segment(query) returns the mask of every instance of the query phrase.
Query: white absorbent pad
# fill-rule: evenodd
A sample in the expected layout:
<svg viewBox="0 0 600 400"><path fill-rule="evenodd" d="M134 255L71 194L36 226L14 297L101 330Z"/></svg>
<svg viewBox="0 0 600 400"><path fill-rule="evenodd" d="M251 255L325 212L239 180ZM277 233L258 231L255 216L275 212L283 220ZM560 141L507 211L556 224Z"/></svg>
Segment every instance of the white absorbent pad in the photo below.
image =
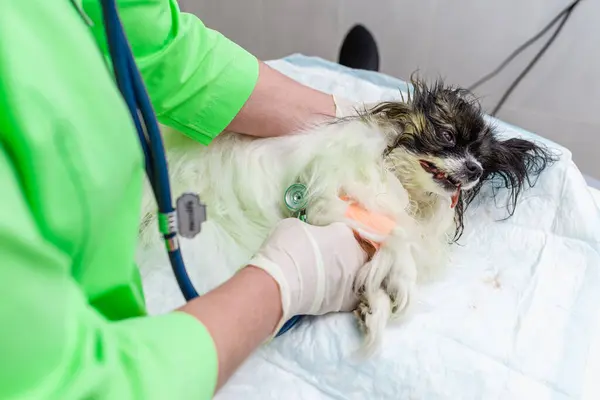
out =
<svg viewBox="0 0 600 400"><path fill-rule="evenodd" d="M479 201L473 204L467 216L465 234L453 249L451 264L438 280L421 287L416 307L410 318L387 328L382 353L366 361L351 359L360 342L360 336L350 313L308 319L252 356L217 395L216 399L424 399L506 399L549 400L578 399L583 396L585 375L600 377L600 371L586 371L593 339L597 332L597 312L600 302L600 216L582 176L572 161L568 150L547 141L562 153L561 159L540 177L535 187L524 192L514 216L505 221L506 210L491 199L491 190L483 190ZM184 259L198 290L204 292L224 281L251 256L241 252L218 226L209 220L197 238L183 243ZM293 78L318 89L354 100L370 101L399 98L399 90L374 84L341 70L296 65L284 59L269 63ZM166 312L183 303L163 249L159 246L138 252L149 310L152 314ZM532 135L497 121L498 130L507 136Z"/></svg>

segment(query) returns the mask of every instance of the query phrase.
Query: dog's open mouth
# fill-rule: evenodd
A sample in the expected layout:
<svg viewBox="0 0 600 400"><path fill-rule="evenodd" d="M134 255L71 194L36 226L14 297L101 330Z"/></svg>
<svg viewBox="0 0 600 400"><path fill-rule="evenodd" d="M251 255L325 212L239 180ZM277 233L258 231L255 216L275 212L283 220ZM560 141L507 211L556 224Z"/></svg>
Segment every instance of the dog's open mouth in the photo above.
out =
<svg viewBox="0 0 600 400"><path fill-rule="evenodd" d="M451 198L451 207L454 208L458 202L459 197L460 193L461 185L456 179L449 174L439 169L436 165L431 162L424 160L419 160L421 166L426 172L430 173L437 182L441 183L445 187L453 191Z"/></svg>
<svg viewBox="0 0 600 400"><path fill-rule="evenodd" d="M461 184L449 174L441 170L434 164L430 162L423 160L419 160L420 163L423 169L431 174L435 180L444 183L448 183L453 186L457 187Z"/></svg>

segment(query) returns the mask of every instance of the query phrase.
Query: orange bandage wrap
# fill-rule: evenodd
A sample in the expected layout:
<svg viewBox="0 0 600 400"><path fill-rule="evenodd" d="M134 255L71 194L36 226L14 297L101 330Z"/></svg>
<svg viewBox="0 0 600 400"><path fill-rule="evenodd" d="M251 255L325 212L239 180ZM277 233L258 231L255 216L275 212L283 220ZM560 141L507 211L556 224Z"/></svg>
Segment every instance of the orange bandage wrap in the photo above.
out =
<svg viewBox="0 0 600 400"><path fill-rule="evenodd" d="M376 250L380 248L380 243L389 235L396 226L396 222L392 219L384 215L370 212L365 209L358 204L346 197L342 197L341 199L349 203L348 207L346 210L345 217L353 221L357 222L360 229L355 228L355 232L365 241L372 245Z"/></svg>

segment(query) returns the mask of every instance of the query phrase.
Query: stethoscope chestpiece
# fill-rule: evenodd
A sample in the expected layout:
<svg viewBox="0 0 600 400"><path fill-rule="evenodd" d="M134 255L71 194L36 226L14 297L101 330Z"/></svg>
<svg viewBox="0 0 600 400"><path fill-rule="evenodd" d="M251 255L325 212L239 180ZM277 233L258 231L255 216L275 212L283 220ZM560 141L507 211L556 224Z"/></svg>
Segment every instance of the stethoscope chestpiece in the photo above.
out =
<svg viewBox="0 0 600 400"><path fill-rule="evenodd" d="M306 216L305 211L308 199L307 198L307 188L304 184L296 183L289 186L284 195L284 201L286 206L288 210L294 214L294 216L302 220L302 221L306 221Z"/></svg>

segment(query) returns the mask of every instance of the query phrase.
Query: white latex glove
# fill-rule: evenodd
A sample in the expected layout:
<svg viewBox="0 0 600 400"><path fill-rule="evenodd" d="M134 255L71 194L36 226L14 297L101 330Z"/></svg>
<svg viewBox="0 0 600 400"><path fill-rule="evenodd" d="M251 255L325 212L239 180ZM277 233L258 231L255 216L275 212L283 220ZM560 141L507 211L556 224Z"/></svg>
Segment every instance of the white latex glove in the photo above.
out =
<svg viewBox="0 0 600 400"><path fill-rule="evenodd" d="M339 96L333 95L333 99L336 109L336 118L343 118L357 115L357 111L359 112L363 112L373 107L377 103L372 103L354 102Z"/></svg>
<svg viewBox="0 0 600 400"><path fill-rule="evenodd" d="M283 310L283 316L274 333L278 332L284 323L290 318L296 315L322 315L330 312L354 310L357 300L352 288L357 270L366 262L367 254L356 239L352 230L342 223L337 223L323 227L313 226L291 217L279 223L249 264L261 268L271 275L279 285Z"/></svg>

